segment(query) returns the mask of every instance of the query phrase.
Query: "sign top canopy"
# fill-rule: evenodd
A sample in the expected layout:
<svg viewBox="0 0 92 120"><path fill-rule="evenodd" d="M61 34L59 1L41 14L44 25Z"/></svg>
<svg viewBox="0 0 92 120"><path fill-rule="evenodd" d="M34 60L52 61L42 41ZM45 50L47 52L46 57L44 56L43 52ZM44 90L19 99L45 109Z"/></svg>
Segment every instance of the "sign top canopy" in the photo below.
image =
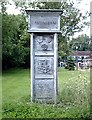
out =
<svg viewBox="0 0 92 120"><path fill-rule="evenodd" d="M42 9L40 10L26 10L27 14L29 15L28 32L52 32L57 33L55 32L60 32L60 15L64 12L62 10L56 9Z"/></svg>
<svg viewBox="0 0 92 120"><path fill-rule="evenodd" d="M27 9L26 11L28 14L34 12L60 12L62 15L63 11L59 9Z"/></svg>

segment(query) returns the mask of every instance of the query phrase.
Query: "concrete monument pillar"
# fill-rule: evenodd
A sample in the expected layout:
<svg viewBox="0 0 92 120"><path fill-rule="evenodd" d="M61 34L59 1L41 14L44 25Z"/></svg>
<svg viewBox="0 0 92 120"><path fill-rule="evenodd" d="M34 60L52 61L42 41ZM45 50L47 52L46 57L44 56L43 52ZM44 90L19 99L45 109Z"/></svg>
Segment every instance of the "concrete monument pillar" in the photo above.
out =
<svg viewBox="0 0 92 120"><path fill-rule="evenodd" d="M28 27L28 31L31 35L31 45L30 49L31 53L31 90L31 99L32 101L47 102L56 102L57 96L57 62L58 48L58 44L57 33L61 32L60 31L60 14L63 12L60 10L48 10L44 9L46 10L26 10L26 11L29 16Z"/></svg>

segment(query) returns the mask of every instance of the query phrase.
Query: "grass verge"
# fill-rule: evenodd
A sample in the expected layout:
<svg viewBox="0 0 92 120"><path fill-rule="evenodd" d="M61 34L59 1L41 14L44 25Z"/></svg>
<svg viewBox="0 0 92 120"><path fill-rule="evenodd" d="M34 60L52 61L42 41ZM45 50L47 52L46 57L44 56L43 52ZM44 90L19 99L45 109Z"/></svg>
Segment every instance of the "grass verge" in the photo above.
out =
<svg viewBox="0 0 92 120"><path fill-rule="evenodd" d="M30 100L30 74L29 69L13 69L6 71L3 72L2 88L3 97L2 95L3 103L2 102L3 109L3 118L90 118L90 107L89 103L90 97L90 74L88 70L84 71L70 71L59 68L58 69L58 97L57 104L49 104L31 103Z"/></svg>

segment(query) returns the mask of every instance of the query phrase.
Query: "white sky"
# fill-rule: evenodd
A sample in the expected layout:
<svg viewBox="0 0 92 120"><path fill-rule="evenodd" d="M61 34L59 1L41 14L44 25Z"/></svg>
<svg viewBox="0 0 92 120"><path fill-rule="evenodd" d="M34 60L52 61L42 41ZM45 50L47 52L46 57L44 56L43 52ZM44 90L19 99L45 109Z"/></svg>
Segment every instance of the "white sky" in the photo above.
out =
<svg viewBox="0 0 92 120"><path fill-rule="evenodd" d="M86 11L90 12L90 3L92 0L81 0L81 2L78 7L81 11L83 13L88 12ZM85 27L82 32L78 33L75 34L75 37L81 34L88 34L86 35L90 36L90 25L89 27ZM90 17L88 17L87 20L88 21L90 22ZM77 0L73 0L75 1Z"/></svg>
<svg viewBox="0 0 92 120"><path fill-rule="evenodd" d="M89 13L90 11L90 3L92 0L81 0L80 4L77 5L76 2L79 0L73 0L75 4L76 8L77 6L79 10L80 9L82 13L84 13L88 11ZM15 7L13 3L11 6L10 4L7 10L8 13L11 14L19 14L20 13L18 9L15 9ZM75 38L76 37L79 35L84 34L88 34L86 35L90 36L90 27L85 27L82 32L78 33L75 34ZM87 17L87 21L90 21L90 16L88 19ZM10 0L8 1L12 3L12 0Z"/></svg>

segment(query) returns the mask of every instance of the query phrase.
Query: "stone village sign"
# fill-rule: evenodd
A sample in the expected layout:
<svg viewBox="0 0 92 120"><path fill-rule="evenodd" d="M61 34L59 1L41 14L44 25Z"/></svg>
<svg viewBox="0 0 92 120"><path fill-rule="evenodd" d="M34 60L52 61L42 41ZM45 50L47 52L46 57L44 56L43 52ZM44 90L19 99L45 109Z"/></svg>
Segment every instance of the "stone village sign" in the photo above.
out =
<svg viewBox="0 0 92 120"><path fill-rule="evenodd" d="M58 48L57 33L61 32L60 31L60 14L63 12L60 10L48 10L44 9L46 10L26 10L27 14L29 15L28 28L28 32L31 33L31 100L33 101L48 102L52 102L50 103L56 102L57 96L57 56Z"/></svg>

